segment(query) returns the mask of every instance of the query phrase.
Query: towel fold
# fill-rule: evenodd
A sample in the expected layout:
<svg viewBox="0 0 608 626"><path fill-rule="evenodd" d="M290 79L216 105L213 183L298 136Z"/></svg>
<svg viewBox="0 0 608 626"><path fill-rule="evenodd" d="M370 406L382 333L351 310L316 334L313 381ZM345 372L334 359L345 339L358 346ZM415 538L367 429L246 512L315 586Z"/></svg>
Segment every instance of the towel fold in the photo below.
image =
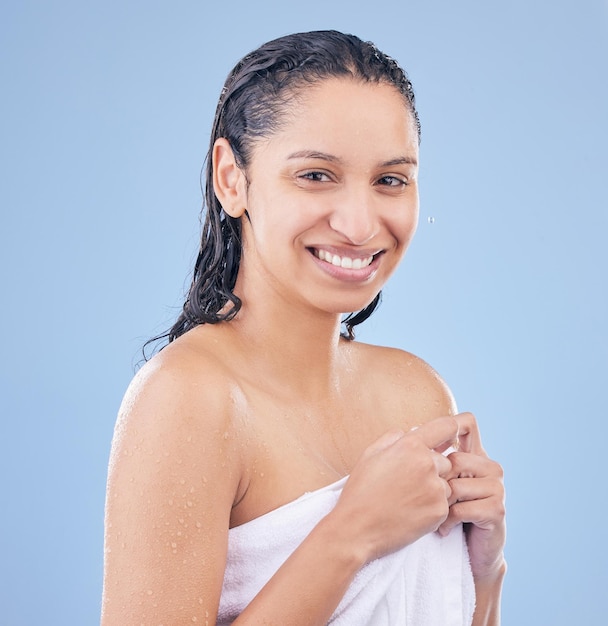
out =
<svg viewBox="0 0 608 626"><path fill-rule="evenodd" d="M472 621L475 600L474 587L462 526L458 526L444 539L434 532L396 552L370 562L359 571L328 623L334 626L469 626ZM217 622L218 626L227 626L236 618L316 525L336 505L348 476L337 482L303 496L262 516L229 531L228 554Z"/></svg>

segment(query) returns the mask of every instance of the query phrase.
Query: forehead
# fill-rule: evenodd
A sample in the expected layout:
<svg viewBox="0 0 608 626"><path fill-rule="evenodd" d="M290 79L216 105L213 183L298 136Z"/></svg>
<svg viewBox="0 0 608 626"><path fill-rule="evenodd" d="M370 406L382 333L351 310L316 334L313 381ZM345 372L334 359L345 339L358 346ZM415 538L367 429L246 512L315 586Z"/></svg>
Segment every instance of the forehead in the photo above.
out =
<svg viewBox="0 0 608 626"><path fill-rule="evenodd" d="M364 154L381 161L389 152L392 159L396 153L414 157L418 151L418 133L414 119L401 93L393 86L385 83L367 82L351 78L329 78L298 91L286 106L277 129L270 137L262 141L253 155L275 156L279 158L298 150L315 150L343 157Z"/></svg>

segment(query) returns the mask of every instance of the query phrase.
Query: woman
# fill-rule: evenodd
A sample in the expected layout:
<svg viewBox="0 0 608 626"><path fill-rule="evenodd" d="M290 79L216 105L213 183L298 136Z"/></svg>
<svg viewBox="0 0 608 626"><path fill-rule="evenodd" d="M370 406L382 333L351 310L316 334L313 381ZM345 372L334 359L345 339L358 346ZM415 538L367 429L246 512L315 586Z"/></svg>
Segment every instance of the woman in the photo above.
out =
<svg viewBox="0 0 608 626"><path fill-rule="evenodd" d="M354 342L354 327L373 313L383 286L402 258L417 226L419 126L411 83L396 63L367 42L331 30L287 36L268 43L245 57L229 75L217 107L207 164L206 211L201 247L183 312L168 334L169 344L142 368L127 391L117 423L108 479L103 624L416 624L498 624L505 532L501 467L484 454L474 416L458 413L448 388L430 367L410 353Z"/></svg>

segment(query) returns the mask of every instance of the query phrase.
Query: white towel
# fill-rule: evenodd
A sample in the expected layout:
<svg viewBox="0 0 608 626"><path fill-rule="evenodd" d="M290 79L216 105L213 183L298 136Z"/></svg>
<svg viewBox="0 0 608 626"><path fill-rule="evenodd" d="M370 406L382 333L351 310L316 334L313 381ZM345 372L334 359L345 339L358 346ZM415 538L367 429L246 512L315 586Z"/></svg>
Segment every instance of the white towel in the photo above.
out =
<svg viewBox="0 0 608 626"><path fill-rule="evenodd" d="M458 526L444 539L436 533L425 535L414 543L396 552L371 562L359 571L328 623L334 626L469 626L472 622L475 600L474 586L462 526ZM303 496L262 516L229 531L228 555L217 624L223 626L230 625L320 520L331 511L336 504L348 476L337 482Z"/></svg>

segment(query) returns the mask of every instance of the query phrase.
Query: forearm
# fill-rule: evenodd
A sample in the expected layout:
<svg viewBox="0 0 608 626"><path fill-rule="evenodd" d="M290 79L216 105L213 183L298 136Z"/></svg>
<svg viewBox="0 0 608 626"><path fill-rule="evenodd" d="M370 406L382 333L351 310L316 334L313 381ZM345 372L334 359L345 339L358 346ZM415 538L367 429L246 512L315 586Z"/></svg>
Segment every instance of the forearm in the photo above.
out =
<svg viewBox="0 0 608 626"><path fill-rule="evenodd" d="M338 522L330 514L319 523L241 614L234 624L240 626L249 624L271 626L310 626L326 624L347 590L355 575L365 563L365 558L353 550L353 542L346 540Z"/></svg>
<svg viewBox="0 0 608 626"><path fill-rule="evenodd" d="M506 563L503 563L498 572L494 575L475 579L476 605L472 626L499 626L501 621L500 614L501 595L503 582L506 571Z"/></svg>

